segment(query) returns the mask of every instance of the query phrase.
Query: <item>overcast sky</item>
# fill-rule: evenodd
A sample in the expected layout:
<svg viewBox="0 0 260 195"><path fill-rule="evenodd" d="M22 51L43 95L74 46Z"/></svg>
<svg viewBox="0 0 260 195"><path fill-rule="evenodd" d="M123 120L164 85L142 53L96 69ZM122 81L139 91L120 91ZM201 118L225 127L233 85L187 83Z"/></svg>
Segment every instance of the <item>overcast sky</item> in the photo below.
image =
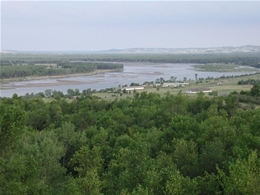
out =
<svg viewBox="0 0 260 195"><path fill-rule="evenodd" d="M1 1L1 49L11 50L48 51L90 51L103 50L115 48L118 49L142 47L143 48L180 48L203 47L238 46L245 45L260 45L260 1L245 2L201 1L166 1L162 2L154 1L84 1L5 1Z"/></svg>

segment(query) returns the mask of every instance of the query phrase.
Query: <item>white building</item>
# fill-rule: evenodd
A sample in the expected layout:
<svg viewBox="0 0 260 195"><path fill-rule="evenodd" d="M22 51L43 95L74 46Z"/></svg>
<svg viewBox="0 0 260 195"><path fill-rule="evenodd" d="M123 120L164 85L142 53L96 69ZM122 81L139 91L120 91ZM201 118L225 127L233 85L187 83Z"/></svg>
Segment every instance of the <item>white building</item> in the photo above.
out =
<svg viewBox="0 0 260 195"><path fill-rule="evenodd" d="M206 93L212 92L213 91L209 88L195 88L193 89L189 89L184 92L186 93L193 94L201 92Z"/></svg>
<svg viewBox="0 0 260 195"><path fill-rule="evenodd" d="M166 87L176 87L181 86L182 87L190 84L188 83L163 83L163 85L161 86Z"/></svg>
<svg viewBox="0 0 260 195"><path fill-rule="evenodd" d="M145 88L143 86L135 86L131 87L125 87L121 89L124 90L125 89L127 91L142 90Z"/></svg>

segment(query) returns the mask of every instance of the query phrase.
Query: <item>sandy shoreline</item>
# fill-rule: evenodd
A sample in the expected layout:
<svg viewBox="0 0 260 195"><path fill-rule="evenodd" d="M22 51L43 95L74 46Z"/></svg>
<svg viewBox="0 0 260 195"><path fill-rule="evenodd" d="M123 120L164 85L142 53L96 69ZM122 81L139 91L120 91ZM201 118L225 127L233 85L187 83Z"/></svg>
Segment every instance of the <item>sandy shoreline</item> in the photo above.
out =
<svg viewBox="0 0 260 195"><path fill-rule="evenodd" d="M58 82L48 83L29 83L22 85L15 85L11 83L7 84L1 84L0 89L4 90L5 89L9 89L22 88L39 87L48 87L55 86L68 85L72 85L83 84L87 82L76 81L72 81L64 80L66 81L58 80L56 81Z"/></svg>
<svg viewBox="0 0 260 195"><path fill-rule="evenodd" d="M26 83L23 85L16 85L12 82L21 82L34 80L53 79L65 78L74 77L87 76L101 74L109 72L118 72L118 70L96 70L98 71L87 73L81 73L66 75L45 76L37 77L23 78L19 78L19 80L15 79L9 79L1 80L0 87L1 90L8 89L22 88L35 87L45 87L54 86L71 85L75 85L80 84L91 83L89 82L78 81L66 80L56 80L56 82L44 83ZM95 82L91 82L93 85L93 83L97 83Z"/></svg>

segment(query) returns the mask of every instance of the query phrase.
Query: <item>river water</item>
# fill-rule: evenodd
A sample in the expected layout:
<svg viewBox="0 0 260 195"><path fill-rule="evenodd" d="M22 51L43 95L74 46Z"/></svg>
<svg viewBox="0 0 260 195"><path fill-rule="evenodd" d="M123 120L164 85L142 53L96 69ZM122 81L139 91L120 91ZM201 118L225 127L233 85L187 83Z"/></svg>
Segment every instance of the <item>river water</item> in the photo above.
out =
<svg viewBox="0 0 260 195"><path fill-rule="evenodd" d="M94 89L98 90L113 87L118 87L118 85L122 85L126 84L128 85L133 82L142 84L146 81L154 81L158 78L162 77L166 80L170 79L171 75L177 77L177 80L183 80L184 77L186 77L188 81L190 79L195 80L195 74L197 74L199 78L216 77L232 75L238 75L245 74L254 73L254 71L245 73L241 72L206 72L198 71L194 70L192 64L168 64L160 63L162 64L142 63L124 63L124 70L121 72L115 72L101 73L96 75L86 76L69 77L65 78L60 78L57 80L71 81L77 81L81 83L71 84L59 85L56 79L49 79L35 80L19 82L13 82L9 84L14 88L1 90L1 97L11 97L15 93L19 95L24 95L27 93L33 93L44 92L46 89L57 90L67 93L67 89L78 89L81 91L88 88ZM40 85L45 83L57 83L57 86L40 86ZM37 84L41 87L28 87L27 84Z"/></svg>

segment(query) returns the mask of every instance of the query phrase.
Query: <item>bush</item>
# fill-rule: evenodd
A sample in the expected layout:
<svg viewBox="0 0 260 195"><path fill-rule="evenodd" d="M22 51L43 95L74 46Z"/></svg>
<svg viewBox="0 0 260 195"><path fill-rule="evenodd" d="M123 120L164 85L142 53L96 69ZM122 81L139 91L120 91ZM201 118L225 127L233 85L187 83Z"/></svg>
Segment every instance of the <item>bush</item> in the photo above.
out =
<svg viewBox="0 0 260 195"><path fill-rule="evenodd" d="M210 94L208 95L213 96L218 96L218 91L213 91L208 93Z"/></svg>

